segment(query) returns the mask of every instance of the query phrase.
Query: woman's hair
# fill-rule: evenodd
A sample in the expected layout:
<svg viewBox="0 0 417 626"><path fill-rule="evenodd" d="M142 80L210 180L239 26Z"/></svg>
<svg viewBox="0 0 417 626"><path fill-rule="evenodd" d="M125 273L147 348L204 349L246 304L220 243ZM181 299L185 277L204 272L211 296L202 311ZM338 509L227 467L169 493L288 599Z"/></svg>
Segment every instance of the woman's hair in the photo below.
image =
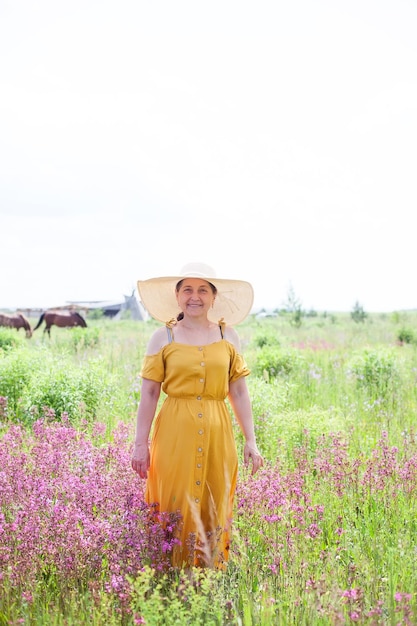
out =
<svg viewBox="0 0 417 626"><path fill-rule="evenodd" d="M214 296L218 295L217 294L217 289L215 285L208 281L206 281L210 286L212 290ZM177 282L175 289L176 293L178 293L180 289L184 279L181 279L181 280ZM179 321L184 318L184 313L180 312L177 316L177 321Z"/></svg>

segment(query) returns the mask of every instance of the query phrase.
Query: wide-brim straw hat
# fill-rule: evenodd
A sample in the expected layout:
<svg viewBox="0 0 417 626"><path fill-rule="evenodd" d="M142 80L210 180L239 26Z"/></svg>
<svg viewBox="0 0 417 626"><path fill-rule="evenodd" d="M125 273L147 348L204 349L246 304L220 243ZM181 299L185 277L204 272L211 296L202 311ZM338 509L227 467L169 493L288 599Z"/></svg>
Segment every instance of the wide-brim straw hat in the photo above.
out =
<svg viewBox="0 0 417 626"><path fill-rule="evenodd" d="M254 294L252 285L246 281L233 279L217 278L215 272L211 267L201 263L190 263L182 268L181 273L177 276L169 276L152 278L145 280L137 280L137 286L141 301L145 308L152 317L159 321L166 323L177 316L180 312L176 297L175 289L178 282L185 278L201 278L213 284L218 291L213 306L208 313L208 320L217 323L222 318L227 325L236 325L243 321L249 314L253 306Z"/></svg>

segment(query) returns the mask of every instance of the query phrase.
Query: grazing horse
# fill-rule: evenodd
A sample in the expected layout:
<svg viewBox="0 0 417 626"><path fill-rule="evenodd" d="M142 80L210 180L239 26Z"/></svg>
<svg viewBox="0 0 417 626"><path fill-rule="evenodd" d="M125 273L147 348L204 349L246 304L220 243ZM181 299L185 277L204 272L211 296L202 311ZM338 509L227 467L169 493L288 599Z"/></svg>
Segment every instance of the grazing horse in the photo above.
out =
<svg viewBox="0 0 417 626"><path fill-rule="evenodd" d="M43 333L47 332L50 338L50 330L52 325L60 327L73 327L77 326L87 328L87 324L83 317L77 311L71 311L49 310L42 313L42 314L37 324L33 329L34 330L38 329L43 322L45 322L45 327Z"/></svg>
<svg viewBox="0 0 417 626"><path fill-rule="evenodd" d="M22 327L26 332L26 337L29 338L32 336L32 330L29 322L23 314L17 312L13 314L0 313L0 326L14 328L18 331Z"/></svg>

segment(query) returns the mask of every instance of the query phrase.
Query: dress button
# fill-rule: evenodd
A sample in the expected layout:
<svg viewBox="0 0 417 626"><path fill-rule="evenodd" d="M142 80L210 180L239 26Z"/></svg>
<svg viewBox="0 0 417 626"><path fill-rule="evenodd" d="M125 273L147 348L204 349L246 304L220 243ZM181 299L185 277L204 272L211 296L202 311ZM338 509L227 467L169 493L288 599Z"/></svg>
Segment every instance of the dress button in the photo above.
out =
<svg viewBox="0 0 417 626"><path fill-rule="evenodd" d="M202 435L204 431L201 429L198 431L198 434Z"/></svg>
<svg viewBox="0 0 417 626"><path fill-rule="evenodd" d="M199 418L202 418L203 416L202 412L201 414L200 412L198 415Z"/></svg>
<svg viewBox="0 0 417 626"><path fill-rule="evenodd" d="M198 487L201 483L201 481L196 481L196 485L198 485Z"/></svg>
<svg viewBox="0 0 417 626"><path fill-rule="evenodd" d="M201 377L199 382L201 383L204 383L204 379L202 378Z"/></svg>
<svg viewBox="0 0 417 626"><path fill-rule="evenodd" d="M203 367L205 366L205 362L203 361L199 364Z"/></svg>
<svg viewBox="0 0 417 626"><path fill-rule="evenodd" d="M198 350L201 351L203 350L203 347L199 347Z"/></svg>
<svg viewBox="0 0 417 626"><path fill-rule="evenodd" d="M197 400L201 400L201 396L197 396Z"/></svg>
<svg viewBox="0 0 417 626"><path fill-rule="evenodd" d="M195 498L195 502L198 503L199 503L199 498Z"/></svg>
<svg viewBox="0 0 417 626"><path fill-rule="evenodd" d="M197 465L197 468L201 468L201 464L199 462Z"/></svg>
<svg viewBox="0 0 417 626"><path fill-rule="evenodd" d="M201 448L203 447L199 447L198 450L198 452L202 452L203 449Z"/></svg>

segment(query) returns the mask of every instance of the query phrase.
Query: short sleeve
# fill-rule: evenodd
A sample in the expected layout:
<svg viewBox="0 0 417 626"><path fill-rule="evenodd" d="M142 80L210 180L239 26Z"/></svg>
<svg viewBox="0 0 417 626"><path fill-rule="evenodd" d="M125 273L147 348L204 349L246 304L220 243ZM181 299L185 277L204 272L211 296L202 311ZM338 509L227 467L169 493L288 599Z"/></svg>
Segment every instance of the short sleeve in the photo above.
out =
<svg viewBox="0 0 417 626"><path fill-rule="evenodd" d="M242 377L247 376L251 373L242 355L236 352L235 351L231 362L229 378L229 382L233 382L238 379Z"/></svg>
<svg viewBox="0 0 417 626"><path fill-rule="evenodd" d="M153 355L147 355L143 358L142 367L139 375L143 378L155 381L156 382L163 382L165 378L165 364L163 356L163 350L160 350L157 354Z"/></svg>

